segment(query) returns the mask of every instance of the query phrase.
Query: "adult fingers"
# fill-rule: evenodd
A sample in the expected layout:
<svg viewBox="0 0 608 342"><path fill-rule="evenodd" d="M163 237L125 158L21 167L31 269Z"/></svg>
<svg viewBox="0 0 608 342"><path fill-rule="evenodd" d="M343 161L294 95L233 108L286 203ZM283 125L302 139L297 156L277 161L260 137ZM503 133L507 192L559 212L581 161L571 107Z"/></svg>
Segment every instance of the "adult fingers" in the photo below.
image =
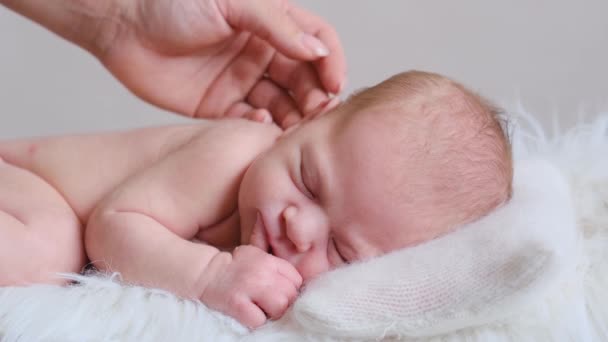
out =
<svg viewBox="0 0 608 342"><path fill-rule="evenodd" d="M247 100L252 106L259 108L267 108L273 116L275 122L284 129L300 121L301 117L300 112L289 94L271 81L267 79L261 79L254 87L249 94Z"/></svg>
<svg viewBox="0 0 608 342"><path fill-rule="evenodd" d="M225 112L224 116L230 118L238 118L245 117L250 113L257 110L247 103L243 102L238 102L229 107L229 109Z"/></svg>
<svg viewBox="0 0 608 342"><path fill-rule="evenodd" d="M273 119L271 114L268 110L261 108L259 109L255 109L247 113L244 117L249 120L262 123L272 123Z"/></svg>
<svg viewBox="0 0 608 342"><path fill-rule="evenodd" d="M293 7L287 0L218 0L217 4L227 23L235 29L249 31L269 42L279 51L287 55L300 60L312 60L329 55L330 51L326 45L316 37L302 30L290 14Z"/></svg>
<svg viewBox="0 0 608 342"><path fill-rule="evenodd" d="M257 37L250 34L242 34L237 38L238 40L235 45L242 48L236 56L228 55L224 57L232 57L231 61L221 73L216 76L214 81L205 94L204 97L196 111L196 117L217 117L224 116L235 103L239 103L244 98L263 75L268 65L276 52L267 42Z"/></svg>
<svg viewBox="0 0 608 342"><path fill-rule="evenodd" d="M245 102L237 102L229 108L227 112L225 113L225 117L230 118L245 118L249 120L258 122L263 123L272 123L273 119L272 116L268 110L263 108L255 108Z"/></svg>
<svg viewBox="0 0 608 342"><path fill-rule="evenodd" d="M300 274L293 265L284 259L277 258L275 265L277 272L294 284L298 289L302 284L303 280Z"/></svg>
<svg viewBox="0 0 608 342"><path fill-rule="evenodd" d="M277 52L274 56L268 68L268 76L281 87L290 91L299 109L305 116L321 107L329 101L329 97L320 82L316 72L310 63L295 61Z"/></svg>
<svg viewBox="0 0 608 342"><path fill-rule="evenodd" d="M336 94L340 93L344 89L346 82L346 70L347 66L343 48L338 35L334 28L321 18L303 9L293 5L290 11L290 15L299 26L307 32L319 38L328 48L330 52L328 56L315 61L321 81L327 91Z"/></svg>

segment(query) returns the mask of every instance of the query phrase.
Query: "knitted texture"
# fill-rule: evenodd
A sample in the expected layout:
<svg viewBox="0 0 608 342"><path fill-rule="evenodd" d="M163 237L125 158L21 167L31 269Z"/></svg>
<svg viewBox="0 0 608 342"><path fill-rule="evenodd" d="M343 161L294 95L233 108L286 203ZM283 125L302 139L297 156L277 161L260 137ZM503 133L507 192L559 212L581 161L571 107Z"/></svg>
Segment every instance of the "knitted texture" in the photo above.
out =
<svg viewBox="0 0 608 342"><path fill-rule="evenodd" d="M568 186L558 170L546 161L525 160L518 162L515 168L513 197L509 202L485 217L445 236L417 246L397 251L382 257L342 268L321 277L312 283L294 306L294 316L305 328L334 336L345 336L359 338L378 338L396 336L428 336L490 322L509 314L523 303L532 301L536 288L547 288L563 269L569 255L574 255L577 242L575 222Z"/></svg>

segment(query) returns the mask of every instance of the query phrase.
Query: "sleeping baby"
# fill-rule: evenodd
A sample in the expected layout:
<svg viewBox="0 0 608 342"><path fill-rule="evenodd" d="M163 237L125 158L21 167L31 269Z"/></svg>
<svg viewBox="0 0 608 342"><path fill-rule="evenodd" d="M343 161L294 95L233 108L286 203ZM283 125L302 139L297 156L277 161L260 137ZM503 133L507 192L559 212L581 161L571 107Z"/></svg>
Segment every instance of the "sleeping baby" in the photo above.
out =
<svg viewBox="0 0 608 342"><path fill-rule="evenodd" d="M277 126L236 119L100 134L0 142L0 285L24 285L34 283L62 283L56 272L80 272L88 260L99 270L120 273L126 282L165 289L187 298L199 299L208 306L232 316L249 327L258 327L268 319L280 317L294 300L301 285L322 272L428 241L484 216L510 198L512 173L510 148L494 108L461 85L437 74L414 71L396 75L373 87L360 92L332 110L283 132Z"/></svg>

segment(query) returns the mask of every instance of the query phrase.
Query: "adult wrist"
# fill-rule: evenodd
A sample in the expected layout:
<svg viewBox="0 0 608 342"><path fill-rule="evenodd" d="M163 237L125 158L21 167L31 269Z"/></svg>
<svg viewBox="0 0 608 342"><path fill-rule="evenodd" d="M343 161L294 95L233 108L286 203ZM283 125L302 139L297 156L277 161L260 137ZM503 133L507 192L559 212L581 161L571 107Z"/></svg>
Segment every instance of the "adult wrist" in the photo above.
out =
<svg viewBox="0 0 608 342"><path fill-rule="evenodd" d="M73 13L75 22L73 24L75 29L70 32L64 37L88 51L98 58L101 58L111 47L116 39L127 28L127 5L130 1L112 0L65 0L70 8L69 11Z"/></svg>
<svg viewBox="0 0 608 342"><path fill-rule="evenodd" d="M110 47L113 41L125 25L124 20L127 9L128 0L56 0L52 1L46 0L0 0L0 4L22 15L99 57Z"/></svg>

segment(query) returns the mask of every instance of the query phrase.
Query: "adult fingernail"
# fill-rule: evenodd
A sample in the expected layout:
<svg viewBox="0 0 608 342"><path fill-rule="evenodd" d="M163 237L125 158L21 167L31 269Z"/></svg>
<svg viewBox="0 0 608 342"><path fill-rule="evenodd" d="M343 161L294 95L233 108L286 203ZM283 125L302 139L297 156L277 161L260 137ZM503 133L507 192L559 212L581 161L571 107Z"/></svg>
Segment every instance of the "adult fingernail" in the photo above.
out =
<svg viewBox="0 0 608 342"><path fill-rule="evenodd" d="M317 88L312 88L305 96L302 103L304 104L302 110L304 115L308 115L316 111L320 108L327 104L330 100L327 93Z"/></svg>
<svg viewBox="0 0 608 342"><path fill-rule="evenodd" d="M303 33L301 37L301 41L303 45L317 57L324 57L329 55L329 49L317 38L307 33Z"/></svg>
<svg viewBox="0 0 608 342"><path fill-rule="evenodd" d="M347 80L345 77L342 82L340 84L338 88L337 94L341 93L344 89L346 85L347 81Z"/></svg>
<svg viewBox="0 0 608 342"><path fill-rule="evenodd" d="M265 110L260 114L261 118L261 122L266 124L271 123L272 123L272 117L270 113L267 111Z"/></svg>
<svg viewBox="0 0 608 342"><path fill-rule="evenodd" d="M331 101L331 100L329 97L321 102L314 108L313 109L306 112L306 115L309 116L315 116L324 110L326 107Z"/></svg>
<svg viewBox="0 0 608 342"><path fill-rule="evenodd" d="M338 96L334 97L328 102L324 108L324 111L328 111L336 107L341 101L341 100Z"/></svg>

